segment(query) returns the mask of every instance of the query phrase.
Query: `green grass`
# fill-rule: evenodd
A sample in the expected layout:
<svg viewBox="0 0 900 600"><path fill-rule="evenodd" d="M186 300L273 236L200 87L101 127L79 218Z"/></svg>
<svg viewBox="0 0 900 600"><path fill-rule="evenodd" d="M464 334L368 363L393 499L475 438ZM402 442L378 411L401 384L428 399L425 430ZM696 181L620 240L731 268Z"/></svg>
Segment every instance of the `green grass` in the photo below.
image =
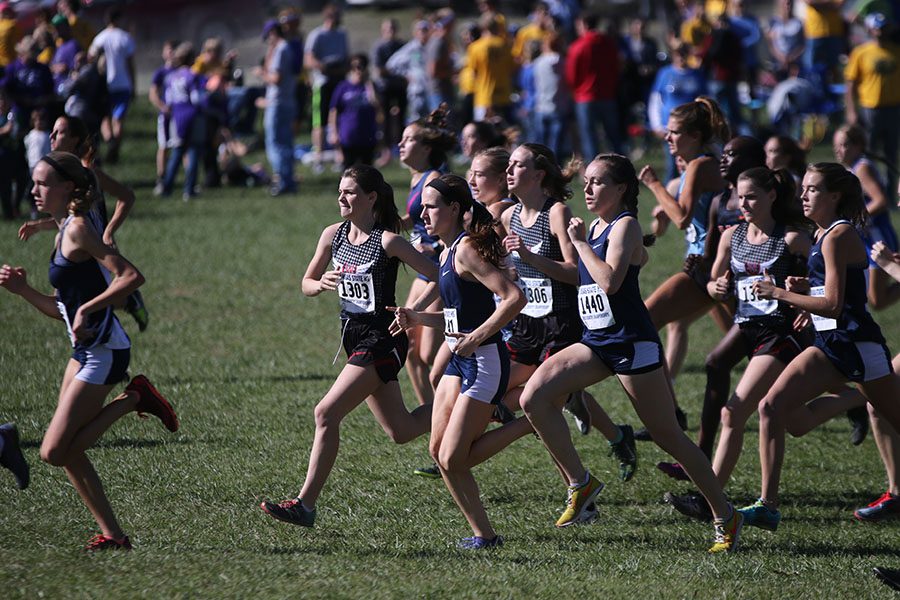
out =
<svg viewBox="0 0 900 600"><path fill-rule="evenodd" d="M799 440L789 439L783 486L785 519L778 534L746 529L740 554L708 557L711 527L682 519L659 501L666 490L683 490L652 468L667 457L653 445L639 445L640 468L633 482L620 484L603 439L595 433L575 441L585 461L606 483L599 520L593 525L558 531L552 525L563 505L564 490L544 448L530 435L476 470L489 515L508 543L498 552L474 555L455 550L453 541L470 533L442 483L411 476L412 468L428 463L426 437L401 447L391 444L364 407L353 412L342 425L342 453L320 501L317 528L308 531L272 521L256 507L262 498L287 498L300 488L313 433L312 409L340 369L330 364L340 339L335 297L302 298L298 284L323 226L336 220L336 176L305 176L300 197L271 199L260 190L212 190L191 204L151 198L154 121L143 103L129 121L135 138L125 146L124 163L111 171L137 188L139 204L118 238L121 249L148 278L143 290L152 314L150 329L141 335L127 316L122 319L135 341L132 371L147 373L176 406L184 426L176 435L167 434L157 421L125 417L90 452L119 517L137 547L133 553L84 556L78 548L97 529L61 470L40 463L37 447L52 413L69 349L61 324L43 317L18 298L0 291L0 418L18 421L32 468L32 487L17 493L7 472L0 473L0 583L4 597L455 597L583 597L714 598L886 597L889 592L869 574L872 565L898 565L898 522L873 526L853 522L851 511L884 491L884 474L871 439L858 449L848 445L848 424L841 418ZM695 431L704 386L703 357L721 335L707 319L692 329L690 353L676 389ZM0 223L0 261L27 267L32 284L49 292L46 275L51 236L18 243L15 224ZM681 263L682 239L674 230L660 240L641 279L645 296ZM739 503L754 499L759 483L755 418L729 494ZM591 389L616 421L637 422L619 386L611 380ZM877 316L895 352L900 346L897 308ZM388 174L402 198L409 181L404 171L393 167ZM576 213L584 214L580 191L572 203ZM412 275L406 271L398 296L402 299ZM407 399L413 396L405 375L401 381ZM644 217L651 200L643 193Z"/></svg>

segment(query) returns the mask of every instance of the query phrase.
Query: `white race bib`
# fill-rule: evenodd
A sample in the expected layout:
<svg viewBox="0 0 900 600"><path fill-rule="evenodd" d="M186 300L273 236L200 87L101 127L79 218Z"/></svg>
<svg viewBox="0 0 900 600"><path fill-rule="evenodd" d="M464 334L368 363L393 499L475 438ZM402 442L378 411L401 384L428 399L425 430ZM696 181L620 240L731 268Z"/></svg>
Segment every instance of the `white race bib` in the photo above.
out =
<svg viewBox="0 0 900 600"><path fill-rule="evenodd" d="M754 292L753 288L753 284L764 279L763 275L745 277L737 281L736 288L739 305L738 310L738 314L743 317L753 318L768 315L774 313L778 307L778 301L773 299L766 300L758 298Z"/></svg>
<svg viewBox="0 0 900 600"><path fill-rule="evenodd" d="M522 277L518 280L527 300L527 305L523 308L522 313L531 317L538 318L545 316L551 313L553 308L553 302L552 285L550 279L544 278L530 278Z"/></svg>
<svg viewBox="0 0 900 600"><path fill-rule="evenodd" d="M356 314L375 312L375 296L373 279L371 273L343 273L337 288L338 295L341 301L341 307L345 312Z"/></svg>
<svg viewBox="0 0 900 600"><path fill-rule="evenodd" d="M813 325L816 331L830 331L837 328L837 323L836 319L828 318L810 312L813 321ZM825 293L824 286L815 286L810 288L810 297L824 297Z"/></svg>
<svg viewBox="0 0 900 600"><path fill-rule="evenodd" d="M579 286L578 295L579 314L584 325L591 330L596 330L608 328L615 324L615 319L607 295L599 285L595 284Z"/></svg>
<svg viewBox="0 0 900 600"><path fill-rule="evenodd" d="M457 315L457 310L454 308L443 308L445 340L451 351L454 351L459 339L456 338L445 334L459 333L459 327Z"/></svg>

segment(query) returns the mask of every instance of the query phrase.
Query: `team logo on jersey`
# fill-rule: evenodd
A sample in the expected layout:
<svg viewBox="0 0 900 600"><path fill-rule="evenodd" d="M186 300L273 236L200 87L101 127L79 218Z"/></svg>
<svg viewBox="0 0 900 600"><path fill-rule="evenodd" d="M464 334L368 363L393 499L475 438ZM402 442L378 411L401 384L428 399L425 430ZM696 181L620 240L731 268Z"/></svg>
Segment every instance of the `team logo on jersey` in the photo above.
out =
<svg viewBox="0 0 900 600"><path fill-rule="evenodd" d="M760 263L752 262L746 262L745 265L746 272L751 275L757 275L761 273L761 267Z"/></svg>
<svg viewBox="0 0 900 600"><path fill-rule="evenodd" d="M334 268L342 273L366 273L370 271L375 262L374 260L367 263L364 263L359 265L341 264L334 260L333 261Z"/></svg>

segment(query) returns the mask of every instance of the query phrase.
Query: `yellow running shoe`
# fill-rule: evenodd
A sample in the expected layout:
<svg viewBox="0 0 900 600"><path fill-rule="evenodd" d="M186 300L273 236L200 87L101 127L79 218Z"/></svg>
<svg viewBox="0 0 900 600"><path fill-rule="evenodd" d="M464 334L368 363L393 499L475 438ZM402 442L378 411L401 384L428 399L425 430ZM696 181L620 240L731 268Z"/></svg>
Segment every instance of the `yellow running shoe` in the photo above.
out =
<svg viewBox="0 0 900 600"><path fill-rule="evenodd" d="M713 546L709 549L709 553L732 552L738 549L740 533L744 522L743 515L732 506L732 514L731 518L727 520L719 519L714 519L715 539Z"/></svg>
<svg viewBox="0 0 900 600"><path fill-rule="evenodd" d="M589 474L587 483L579 487L570 486L568 490L567 507L556 523L556 527L565 527L582 522L590 517L595 516L596 512L588 511L589 506L593 504L596 498L604 487L604 484Z"/></svg>

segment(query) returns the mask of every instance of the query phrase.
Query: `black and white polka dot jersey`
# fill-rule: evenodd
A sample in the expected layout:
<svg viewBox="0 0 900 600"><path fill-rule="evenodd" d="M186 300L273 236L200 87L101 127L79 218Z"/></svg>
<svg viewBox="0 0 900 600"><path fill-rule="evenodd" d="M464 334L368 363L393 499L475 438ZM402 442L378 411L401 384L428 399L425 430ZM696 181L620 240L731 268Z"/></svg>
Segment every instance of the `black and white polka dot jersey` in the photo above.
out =
<svg viewBox="0 0 900 600"><path fill-rule="evenodd" d="M382 241L384 229L377 225L372 230L368 238L363 244L353 245L348 238L351 227L350 221L345 221L338 229L332 241L331 249L334 268L342 272L341 282L338 286L338 294L341 304L341 318L359 320L374 319L391 321L393 314L385 310L385 306L396 306L395 291L399 259L389 257L383 248Z"/></svg>
<svg viewBox="0 0 900 600"><path fill-rule="evenodd" d="M751 244L747 239L748 223L741 223L735 227L731 241L731 269L734 276L734 290L737 301L737 308L734 319L735 323L764 320L779 321L794 317L794 313L787 305L771 299L766 300L757 298L753 291L753 283L764 278L766 271L772 277L777 287L784 288L786 279L792 272L795 261L790 254L785 239L785 226L778 224L766 241L760 244Z"/></svg>
<svg viewBox="0 0 900 600"><path fill-rule="evenodd" d="M522 312L533 317L542 317L553 313L575 310L577 293L576 286L549 278L546 274L522 260L517 252L512 252L511 257L525 292L528 303ZM521 220L522 204L517 204L513 209L510 225L510 231L519 236L532 253L560 262L564 260L558 239L552 234L550 224L550 210L558 201L549 197L545 202L535 222L529 227L525 227Z"/></svg>

